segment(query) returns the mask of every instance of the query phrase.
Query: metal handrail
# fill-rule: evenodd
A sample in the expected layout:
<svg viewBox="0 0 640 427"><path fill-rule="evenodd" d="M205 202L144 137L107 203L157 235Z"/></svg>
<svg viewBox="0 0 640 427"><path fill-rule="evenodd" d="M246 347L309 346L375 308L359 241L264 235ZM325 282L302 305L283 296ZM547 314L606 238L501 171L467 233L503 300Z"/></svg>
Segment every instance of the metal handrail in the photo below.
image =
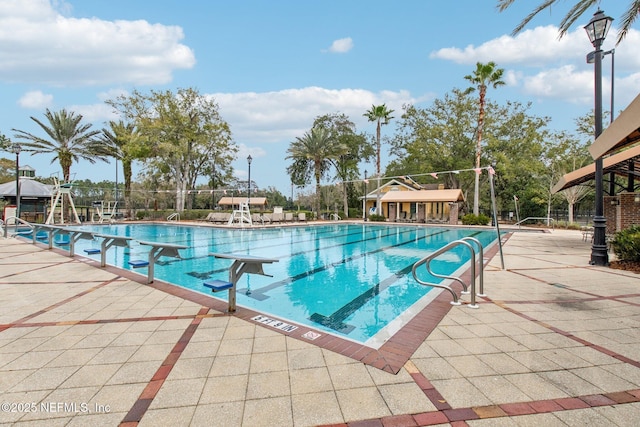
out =
<svg viewBox="0 0 640 427"><path fill-rule="evenodd" d="M468 236L461 239L462 240L472 242L476 244L478 248L478 262L477 260L479 273L478 275L479 279L479 291L476 295L481 297L485 297L484 290L484 279L483 281L484 273L484 251L481 243L478 239Z"/></svg>
<svg viewBox="0 0 640 427"><path fill-rule="evenodd" d="M519 230L521 224L528 220L546 220L548 224L550 221L552 224L552 228L555 229L555 220L554 218L546 217L528 217L514 224L515 225L519 227Z"/></svg>
<svg viewBox="0 0 640 427"><path fill-rule="evenodd" d="M167 218L167 222L168 221L174 220L179 222L180 220L180 214L178 212L170 214Z"/></svg>
<svg viewBox="0 0 640 427"><path fill-rule="evenodd" d="M31 232L33 231L34 227L31 223L20 218L13 216L11 217L7 217L3 223L0 223L4 228L3 236L6 238L8 237L9 220L13 219L14 220L14 224L16 231L16 235L20 234L18 231L18 225L19 223L27 226L30 228ZM24 233L27 234L31 234L29 233Z"/></svg>
<svg viewBox="0 0 640 427"><path fill-rule="evenodd" d="M341 217L336 213L334 213L330 215L330 218L335 221L340 221L341 219Z"/></svg>
<svg viewBox="0 0 640 427"><path fill-rule="evenodd" d="M482 246L478 240L469 236L468 238L457 240L449 243L415 263L412 268L412 274L414 278L419 284L444 289L450 292L453 298L452 305L462 305L458 297L454 290L449 286L436 283L425 282L417 277L417 268L424 264L428 273L435 277L446 279L454 280L460 283L463 288L463 293L467 293L468 288L465 282L458 277L439 274L433 272L430 267L430 262L442 254L457 246L461 245L467 247L470 251L472 260L471 265L471 300L469 307L474 309L479 307L476 303L476 263L477 263L475 250L469 241L476 243L480 248L480 253L482 253ZM483 276L483 267L481 267L481 273ZM479 263L483 263L482 257ZM481 278L481 283L484 281Z"/></svg>

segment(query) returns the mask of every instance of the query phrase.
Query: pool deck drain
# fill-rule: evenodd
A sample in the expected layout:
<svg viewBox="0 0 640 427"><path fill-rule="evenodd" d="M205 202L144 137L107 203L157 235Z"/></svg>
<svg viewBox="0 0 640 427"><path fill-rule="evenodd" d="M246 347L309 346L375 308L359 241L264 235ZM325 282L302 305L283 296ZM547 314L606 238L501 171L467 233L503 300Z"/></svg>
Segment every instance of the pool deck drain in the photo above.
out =
<svg viewBox="0 0 640 427"><path fill-rule="evenodd" d="M640 419L640 319L640 277L632 273L588 265L590 247L577 231L555 230L547 234L515 233L505 244L506 271L499 268L499 257L492 257L485 271L486 299L479 299L479 310L450 306L444 293L377 350L301 326L288 332L251 319L260 313L242 309L232 316L224 313L226 302L160 282L146 286L141 276L115 268L101 268L80 256L71 260L58 251L12 239L0 239L0 396L3 404L0 425L25 425L38 422L71 426L93 424L130 426L159 425L294 426L332 425L339 426L495 425L500 422L515 424L632 426Z"/></svg>

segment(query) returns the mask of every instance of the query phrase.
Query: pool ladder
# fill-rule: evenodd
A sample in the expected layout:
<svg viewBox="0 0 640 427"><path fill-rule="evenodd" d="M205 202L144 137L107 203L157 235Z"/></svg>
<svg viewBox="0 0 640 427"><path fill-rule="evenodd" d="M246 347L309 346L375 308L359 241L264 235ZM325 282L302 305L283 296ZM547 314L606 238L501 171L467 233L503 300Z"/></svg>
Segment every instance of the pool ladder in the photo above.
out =
<svg viewBox="0 0 640 427"><path fill-rule="evenodd" d="M429 255L418 261L413 265L412 272L414 278L419 284L444 289L450 292L453 298L452 305L461 305L457 294L451 287L446 285L426 282L418 278L417 273L417 268L424 264L428 273L435 277L446 279L454 280L460 283L463 288L462 294L471 294L471 301L469 305L470 308L478 308L476 301L476 296L485 297L483 279L484 273L483 250L482 244L476 239L472 237L466 237L449 243ZM458 277L439 274L433 272L430 267L430 263L433 259L458 246L463 246L468 248L471 254L471 271L470 292L466 283ZM476 264L479 264L479 293L476 293ZM477 253L472 243L478 247Z"/></svg>

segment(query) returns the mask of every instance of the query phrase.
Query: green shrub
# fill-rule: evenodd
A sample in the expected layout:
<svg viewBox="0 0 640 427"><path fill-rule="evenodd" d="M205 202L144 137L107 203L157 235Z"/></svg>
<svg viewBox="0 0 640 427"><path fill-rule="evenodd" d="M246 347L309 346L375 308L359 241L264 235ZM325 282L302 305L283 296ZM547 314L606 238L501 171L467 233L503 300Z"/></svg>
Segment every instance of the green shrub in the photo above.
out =
<svg viewBox="0 0 640 427"><path fill-rule="evenodd" d="M483 214L476 215L472 214L467 214L462 217L462 224L465 225L488 225L490 221L489 217Z"/></svg>
<svg viewBox="0 0 640 427"><path fill-rule="evenodd" d="M368 218L369 220L375 222L384 222L386 221L386 217L382 215L374 214L372 214L368 216Z"/></svg>
<svg viewBox="0 0 640 427"><path fill-rule="evenodd" d="M572 230L580 230L583 226L578 223L570 223L567 221L558 221L554 223L557 228L562 228Z"/></svg>
<svg viewBox="0 0 640 427"><path fill-rule="evenodd" d="M614 252L619 260L624 261L640 261L640 226L635 225L616 233L611 243Z"/></svg>

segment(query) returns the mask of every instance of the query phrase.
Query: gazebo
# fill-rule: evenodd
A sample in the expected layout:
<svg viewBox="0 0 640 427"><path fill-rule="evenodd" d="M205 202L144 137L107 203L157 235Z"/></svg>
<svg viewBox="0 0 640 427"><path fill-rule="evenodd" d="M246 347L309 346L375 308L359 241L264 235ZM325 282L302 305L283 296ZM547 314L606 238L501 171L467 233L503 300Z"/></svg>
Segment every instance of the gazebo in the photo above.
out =
<svg viewBox="0 0 640 427"><path fill-rule="evenodd" d="M34 179L35 174L35 170L26 164L25 166L19 168L20 217L25 220L32 222L44 222L46 215L53 193L53 186L42 183ZM0 184L0 197L4 198L13 207L17 206L16 187L16 180Z"/></svg>

